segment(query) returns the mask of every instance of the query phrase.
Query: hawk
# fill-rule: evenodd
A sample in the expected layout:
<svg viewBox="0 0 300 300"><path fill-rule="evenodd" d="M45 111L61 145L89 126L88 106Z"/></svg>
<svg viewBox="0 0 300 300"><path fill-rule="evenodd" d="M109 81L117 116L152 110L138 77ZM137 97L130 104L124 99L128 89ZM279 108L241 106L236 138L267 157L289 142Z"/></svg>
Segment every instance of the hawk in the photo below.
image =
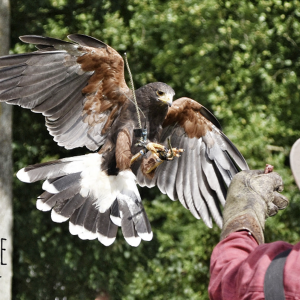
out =
<svg viewBox="0 0 300 300"><path fill-rule="evenodd" d="M85 35L71 34L68 42L54 38L31 35L19 37L23 42L35 44L37 48L36 52L4 56L0 58L0 101L30 109L45 116L47 129L59 146L71 149L78 147L87 147L92 153L29 166L22 169L16 175L22 182L32 182L45 180L42 186L44 192L37 198L36 207L42 211L51 211L51 217L54 222L63 222L69 220L69 232L83 239L97 239L106 246L111 245L115 239L120 226L124 237L131 246L138 246L142 240L152 240L152 230L141 200L137 185L149 187L158 186L159 190L173 200L178 200L198 219L202 219L208 227L212 227L212 218L220 228L223 221L219 204L224 205L227 189L233 176L239 171L248 169L246 161L237 149L222 131L219 122L206 108L194 100L184 97L173 102L174 90L167 84L160 82L149 83L133 92L126 84L124 76L124 60L116 50L101 41Z"/></svg>

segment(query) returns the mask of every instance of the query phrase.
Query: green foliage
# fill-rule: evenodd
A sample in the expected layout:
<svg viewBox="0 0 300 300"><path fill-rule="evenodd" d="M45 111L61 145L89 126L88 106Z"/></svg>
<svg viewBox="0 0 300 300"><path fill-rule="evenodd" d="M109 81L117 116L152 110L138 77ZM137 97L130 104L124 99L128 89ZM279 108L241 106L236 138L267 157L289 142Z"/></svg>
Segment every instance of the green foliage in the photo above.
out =
<svg viewBox="0 0 300 300"><path fill-rule="evenodd" d="M225 133L236 144L247 160L251 168L263 168L265 163L271 163L285 180L285 194L291 201L289 208L267 221L266 236L267 241L282 239L293 243L299 240L300 224L300 195L293 181L289 167L288 154L293 143L300 135L300 114L299 83L300 6L298 1L196 0L101 1L81 0L12 0L12 52L23 52L34 48L20 44L16 37L26 34L42 34L64 39L67 34L76 32L91 35L106 42L122 53L127 51L136 87L152 81L163 81L169 83L175 90L178 97L185 95L197 100L213 111L223 124ZM27 185L14 180L14 269L13 298L18 300L47 299L66 299L70 300L91 299L100 291L107 291L113 299L208 299L207 288L209 277L209 260L213 247L218 242L219 228L208 229L177 202L173 203L154 189L141 191L154 233L154 241L144 242L137 249L129 247L120 234L112 246L106 248L96 241L83 241L70 235L66 224L54 224L48 214L35 210L35 198L42 192L40 183ZM85 148L67 151L58 147L47 133L42 116L17 108L14 112L14 149L15 171L26 165L52 159L86 153Z"/></svg>

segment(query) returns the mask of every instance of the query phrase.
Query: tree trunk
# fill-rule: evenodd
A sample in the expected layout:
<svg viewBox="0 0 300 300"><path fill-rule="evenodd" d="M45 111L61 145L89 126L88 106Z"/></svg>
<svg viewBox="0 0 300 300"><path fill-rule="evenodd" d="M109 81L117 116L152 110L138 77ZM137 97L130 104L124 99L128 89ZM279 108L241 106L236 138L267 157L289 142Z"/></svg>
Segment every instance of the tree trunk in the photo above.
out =
<svg viewBox="0 0 300 300"><path fill-rule="evenodd" d="M1 299L6 300L11 300L12 262L12 222L13 218L12 203L12 175L13 177L12 167L12 107L4 103L0 103L0 277L0 289ZM9 48L10 24L10 11L9 0L0 0L0 56L8 54Z"/></svg>

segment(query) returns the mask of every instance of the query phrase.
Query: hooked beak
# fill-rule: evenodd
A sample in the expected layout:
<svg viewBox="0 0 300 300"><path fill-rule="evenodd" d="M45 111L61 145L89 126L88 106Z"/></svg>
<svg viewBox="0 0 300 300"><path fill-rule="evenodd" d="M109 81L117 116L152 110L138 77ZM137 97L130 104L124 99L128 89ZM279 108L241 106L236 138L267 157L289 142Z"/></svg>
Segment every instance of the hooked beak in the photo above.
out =
<svg viewBox="0 0 300 300"><path fill-rule="evenodd" d="M170 107L171 107L173 99L173 95L171 94L165 94L161 96L158 98L158 99L164 103L165 103Z"/></svg>

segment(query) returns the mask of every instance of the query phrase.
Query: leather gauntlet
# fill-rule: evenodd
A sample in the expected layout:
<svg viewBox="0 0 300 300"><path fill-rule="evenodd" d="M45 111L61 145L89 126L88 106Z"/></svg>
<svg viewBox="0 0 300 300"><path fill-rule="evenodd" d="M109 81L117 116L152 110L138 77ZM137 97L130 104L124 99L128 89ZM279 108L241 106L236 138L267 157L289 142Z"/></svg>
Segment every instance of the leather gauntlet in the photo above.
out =
<svg viewBox="0 0 300 300"><path fill-rule="evenodd" d="M232 232L243 230L248 230L255 238L259 244L264 243L264 235L263 231L265 226L265 219L276 214L279 209L284 209L288 204L288 199L279 193L283 190L283 185L282 178L275 172L264 174L264 170L250 170L248 171L243 171L234 176L229 188L223 213L223 226L221 234L221 240L227 237Z"/></svg>

